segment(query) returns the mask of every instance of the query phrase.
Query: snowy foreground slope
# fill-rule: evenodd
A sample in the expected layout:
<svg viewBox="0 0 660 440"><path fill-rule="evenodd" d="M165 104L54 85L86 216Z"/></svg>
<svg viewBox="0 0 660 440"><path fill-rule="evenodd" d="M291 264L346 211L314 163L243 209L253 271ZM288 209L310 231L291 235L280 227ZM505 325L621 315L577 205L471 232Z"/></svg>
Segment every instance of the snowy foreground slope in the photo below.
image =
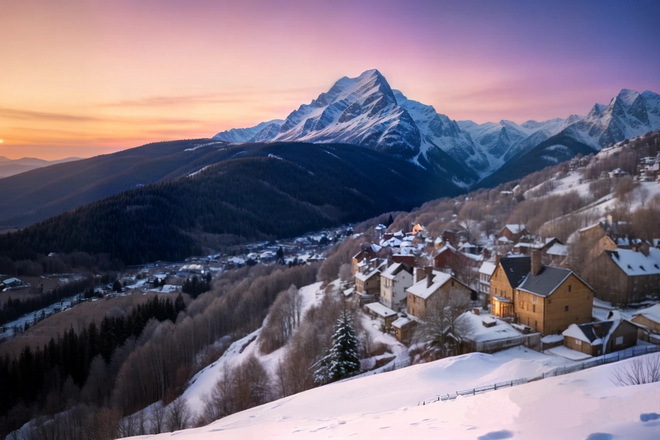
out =
<svg viewBox="0 0 660 440"><path fill-rule="evenodd" d="M421 404L435 399L436 395L519 377L529 377L557 366L559 359L518 348L493 355L474 353L317 388L226 417L204 427L171 433L135 437L143 439L159 439L174 438L181 440L222 439L293 439L348 438L373 439L425 438L494 440L499 439L582 439L597 440L620 439L660 439L660 383L632 386L615 386L611 380L614 371L633 359L474 396L462 397L452 400Z"/></svg>

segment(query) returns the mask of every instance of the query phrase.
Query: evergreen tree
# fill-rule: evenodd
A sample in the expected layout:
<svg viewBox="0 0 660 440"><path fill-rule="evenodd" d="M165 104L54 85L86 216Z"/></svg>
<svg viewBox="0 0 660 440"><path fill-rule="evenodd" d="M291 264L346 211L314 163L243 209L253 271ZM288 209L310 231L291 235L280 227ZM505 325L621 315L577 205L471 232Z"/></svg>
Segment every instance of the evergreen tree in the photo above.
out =
<svg viewBox="0 0 660 440"><path fill-rule="evenodd" d="M320 384L341 380L354 374L360 370L360 362L358 352L358 340L352 317L345 308L336 324L335 332L332 337L333 345L325 357L315 364L316 369L314 373L315 381Z"/></svg>

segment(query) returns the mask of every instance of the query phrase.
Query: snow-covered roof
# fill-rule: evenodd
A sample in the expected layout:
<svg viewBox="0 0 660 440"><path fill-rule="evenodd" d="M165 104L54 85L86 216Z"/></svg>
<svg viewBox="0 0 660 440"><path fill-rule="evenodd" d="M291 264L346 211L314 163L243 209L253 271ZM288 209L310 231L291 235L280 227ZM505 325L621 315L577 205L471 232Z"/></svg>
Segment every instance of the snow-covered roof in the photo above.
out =
<svg viewBox="0 0 660 440"><path fill-rule="evenodd" d="M401 328L413 321L410 318L406 317L400 317L391 323L391 327Z"/></svg>
<svg viewBox="0 0 660 440"><path fill-rule="evenodd" d="M572 324L561 334L564 336L571 337L591 345L605 344L609 336L619 325L622 321L610 321L612 320L583 324Z"/></svg>
<svg viewBox="0 0 660 440"><path fill-rule="evenodd" d="M521 224L506 224L505 227L507 229L513 233L513 234L517 234L522 233L522 232L525 228L525 226Z"/></svg>
<svg viewBox="0 0 660 440"><path fill-rule="evenodd" d="M469 339L477 342L481 342L518 337L522 334L509 324L491 315L487 314L477 315L471 312L464 312L457 320L461 325L465 325L470 328L466 333ZM488 327L483 325L483 321L489 321L495 324Z"/></svg>
<svg viewBox="0 0 660 440"><path fill-rule="evenodd" d="M376 244L371 244L371 250L376 253L378 253L382 248L382 247Z"/></svg>
<svg viewBox="0 0 660 440"><path fill-rule="evenodd" d="M426 278L416 283L412 286L407 289L408 292L423 299L427 299L447 282L452 279L451 275L446 273L434 270L431 276L433 277L430 286Z"/></svg>
<svg viewBox="0 0 660 440"><path fill-rule="evenodd" d="M568 246L566 245L555 243L557 244L552 245L547 251L548 256L549 255L558 256L567 256L568 254Z"/></svg>
<svg viewBox="0 0 660 440"><path fill-rule="evenodd" d="M361 281L365 281L379 273L379 269L378 268L374 268L365 272L358 272L355 274L355 278Z"/></svg>
<svg viewBox="0 0 660 440"><path fill-rule="evenodd" d="M571 324L567 329L562 332L562 336L569 337L591 344L592 342L584 333L580 327L576 324Z"/></svg>
<svg viewBox="0 0 660 440"><path fill-rule="evenodd" d="M594 223L594 224L587 226L578 230L578 232L585 232L591 229L598 227L602 229L602 225L599 223Z"/></svg>
<svg viewBox="0 0 660 440"><path fill-rule="evenodd" d="M381 277L384 277L390 279L394 279L401 271L405 269L403 264L401 263L392 263L386 270L381 273Z"/></svg>
<svg viewBox="0 0 660 440"><path fill-rule="evenodd" d="M627 276L632 276L656 275L660 274L660 249L653 248L649 248L649 255L647 256L642 252L629 249L619 249L612 251L607 250L606 253L611 259Z"/></svg>
<svg viewBox="0 0 660 440"><path fill-rule="evenodd" d="M479 269L479 273L482 274L489 275L487 276L492 276L496 268L496 266L493 262L485 261L487 262L483 262Z"/></svg>
<svg viewBox="0 0 660 440"><path fill-rule="evenodd" d="M398 247L401 245L402 241L395 237L390 238L390 239L381 241L381 246L384 247Z"/></svg>
<svg viewBox="0 0 660 440"><path fill-rule="evenodd" d="M563 337L562 335L550 334L552 335L547 335L541 338L541 341L545 344L549 344L563 341Z"/></svg>
<svg viewBox="0 0 660 440"><path fill-rule="evenodd" d="M641 310L633 315L634 316L641 315L654 322L660 323L660 302L650 307Z"/></svg>
<svg viewBox="0 0 660 440"><path fill-rule="evenodd" d="M13 277L13 278L4 279L3 284L7 285L14 284L21 284L23 283L20 279L16 278Z"/></svg>
<svg viewBox="0 0 660 440"><path fill-rule="evenodd" d="M381 317L386 318L396 315L397 313L388 307L378 302L373 302L375 303L370 303L364 306L372 312Z"/></svg>

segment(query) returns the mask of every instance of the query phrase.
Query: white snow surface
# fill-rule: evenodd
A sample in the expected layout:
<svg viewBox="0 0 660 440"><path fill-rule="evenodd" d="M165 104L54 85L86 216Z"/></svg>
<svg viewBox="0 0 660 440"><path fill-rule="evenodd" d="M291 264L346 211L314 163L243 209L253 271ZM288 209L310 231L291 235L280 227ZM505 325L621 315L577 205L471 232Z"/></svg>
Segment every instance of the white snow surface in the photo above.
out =
<svg viewBox="0 0 660 440"><path fill-rule="evenodd" d="M226 417L204 427L171 433L138 437L142 439L158 439L175 438L179 440L222 439L340 439L347 438L370 439L431 438L492 440L499 439L631 439L646 440L657 439L660 434L660 383L631 386L616 386L610 380L616 369L635 360L629 360L473 396L459 397L455 400L435 402L439 395L536 374L551 368L553 357L517 348L493 355L475 353L414 366L390 372L337 383L310 390Z"/></svg>

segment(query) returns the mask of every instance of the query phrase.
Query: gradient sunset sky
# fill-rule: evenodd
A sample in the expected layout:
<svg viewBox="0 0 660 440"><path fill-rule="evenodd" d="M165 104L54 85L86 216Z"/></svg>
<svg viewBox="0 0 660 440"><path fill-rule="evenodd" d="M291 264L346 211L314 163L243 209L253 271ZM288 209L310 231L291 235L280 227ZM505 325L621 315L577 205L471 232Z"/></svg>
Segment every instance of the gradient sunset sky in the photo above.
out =
<svg viewBox="0 0 660 440"><path fill-rule="evenodd" d="M87 157L161 140L207 137L226 129L251 126L270 119L284 118L301 104L309 102L343 76L353 77L370 68L379 68L392 87L456 120L469 119L479 122L507 119L520 122L587 113L596 102L605 104L623 88L660 91L660 1L558 1L326 0L322 1L100 0L0 0L0 156L15 158L26 156L54 159L72 156Z"/></svg>

